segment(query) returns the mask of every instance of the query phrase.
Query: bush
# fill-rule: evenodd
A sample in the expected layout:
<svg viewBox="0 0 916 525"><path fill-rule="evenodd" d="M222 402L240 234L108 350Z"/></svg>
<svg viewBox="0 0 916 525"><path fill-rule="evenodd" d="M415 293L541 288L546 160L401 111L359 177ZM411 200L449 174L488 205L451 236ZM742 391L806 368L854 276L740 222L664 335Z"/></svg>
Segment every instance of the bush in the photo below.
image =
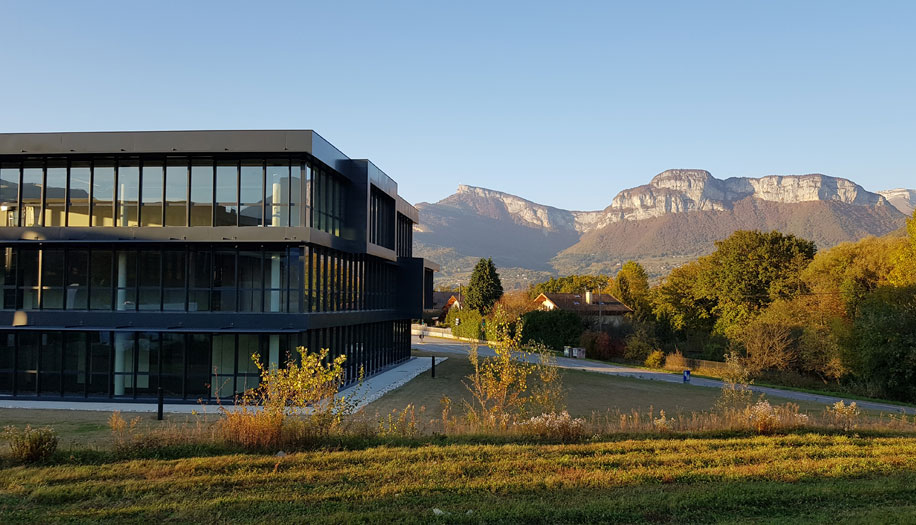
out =
<svg viewBox="0 0 916 525"><path fill-rule="evenodd" d="M623 355L622 346L619 341L615 343L611 336L607 332L585 331L580 338L579 342L579 346L585 348L586 352L586 357L591 359L610 360Z"/></svg>
<svg viewBox="0 0 916 525"><path fill-rule="evenodd" d="M12 426L4 427L4 438L8 440L12 456L15 460L30 463L46 459L56 451L58 444L58 438L52 427L33 428L27 424L24 429L20 430Z"/></svg>
<svg viewBox="0 0 916 525"><path fill-rule="evenodd" d="M857 427L860 414L860 411L855 401L847 405L841 400L833 405L827 407L826 411L829 420L837 427L847 431L853 430Z"/></svg>
<svg viewBox="0 0 916 525"><path fill-rule="evenodd" d="M559 413L545 413L522 422L517 425L518 429L524 434L530 434L541 438L560 441L565 443L581 440L585 435L585 421L580 418L572 418L566 410Z"/></svg>
<svg viewBox="0 0 916 525"><path fill-rule="evenodd" d="M789 429L801 427L808 423L808 416L799 412L799 406L788 402L786 405L774 407L766 400L760 400L755 404L746 408L744 412L751 427L759 434L768 434L783 429Z"/></svg>
<svg viewBox="0 0 916 525"><path fill-rule="evenodd" d="M538 310L529 312L523 315L522 340L525 343L539 342L555 350L560 350L565 346L575 346L579 341L584 329L583 323L580 317L572 312L559 310L545 311Z"/></svg>
<svg viewBox="0 0 916 525"><path fill-rule="evenodd" d="M482 326L483 316L475 310L450 308L446 320L447 325L451 328L451 331L454 336L468 338L477 340L486 338Z"/></svg>
<svg viewBox="0 0 916 525"><path fill-rule="evenodd" d="M638 324L632 334L626 338L626 348L623 356L632 360L643 361L648 358L651 353L658 348L658 344L649 326L642 324Z"/></svg>
<svg viewBox="0 0 916 525"><path fill-rule="evenodd" d="M653 350L649 355L644 362L645 366L652 368L663 368L665 361L665 354L660 350Z"/></svg>

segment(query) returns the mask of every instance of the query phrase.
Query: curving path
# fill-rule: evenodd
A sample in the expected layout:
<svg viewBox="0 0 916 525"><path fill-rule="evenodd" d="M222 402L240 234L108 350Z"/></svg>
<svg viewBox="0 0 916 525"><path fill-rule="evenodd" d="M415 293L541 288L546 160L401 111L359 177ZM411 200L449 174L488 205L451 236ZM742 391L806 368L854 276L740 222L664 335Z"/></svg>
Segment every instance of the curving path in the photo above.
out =
<svg viewBox="0 0 916 525"><path fill-rule="evenodd" d="M799 401L807 401L825 404L833 404L841 400L845 402L855 401L860 408L888 413L916 415L916 407L904 406L886 403L853 399L753 385L751 385L749 390L770 396ZM682 383L682 377L676 374L635 368L588 360L583 360L561 357L557 357L558 367L647 380ZM422 342L416 335L412 339L413 348L432 352L467 355L469 345L452 340L425 336ZM688 385L695 387L721 388L723 384L721 380L693 377ZM482 345L477 348L480 356L493 356L494 352L489 347Z"/></svg>

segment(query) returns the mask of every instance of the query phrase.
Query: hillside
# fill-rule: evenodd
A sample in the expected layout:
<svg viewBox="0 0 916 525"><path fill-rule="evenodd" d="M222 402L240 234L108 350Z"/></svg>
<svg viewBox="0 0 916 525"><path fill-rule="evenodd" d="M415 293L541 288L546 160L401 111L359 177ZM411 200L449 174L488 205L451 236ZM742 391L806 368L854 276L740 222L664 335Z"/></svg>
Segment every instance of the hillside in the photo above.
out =
<svg viewBox="0 0 916 525"><path fill-rule="evenodd" d="M418 203L421 220L415 235L417 254L440 262L444 269L436 278L442 285L462 282L478 257L491 257L503 271L506 288L518 287L553 274L612 272L627 259L639 260L653 275L660 275L686 260L712 251L715 241L726 237L738 229L778 230L811 239L822 249L869 235L883 235L901 228L914 190L892 190L881 194L869 192L852 181L819 174L717 179L705 170L667 170L651 179L651 183L619 192L606 209L595 211L571 211L535 203L508 193L463 185L452 195L436 203Z"/></svg>

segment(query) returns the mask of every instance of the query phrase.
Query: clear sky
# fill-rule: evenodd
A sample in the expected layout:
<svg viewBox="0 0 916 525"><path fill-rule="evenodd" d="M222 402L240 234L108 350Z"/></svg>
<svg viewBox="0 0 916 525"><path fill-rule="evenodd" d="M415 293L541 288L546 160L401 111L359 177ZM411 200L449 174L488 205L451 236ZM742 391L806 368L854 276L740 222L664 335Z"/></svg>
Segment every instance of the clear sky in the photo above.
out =
<svg viewBox="0 0 916 525"><path fill-rule="evenodd" d="M464 183L511 192L544 204L573 209L604 209L619 190L648 182L653 175L668 168L705 168L718 177L818 172L852 179L871 190L916 186L916 2L743 2L532 2L486 1L349 2L57 1L0 1L0 132L201 129L314 129L351 157L370 158L399 183L399 192L412 202L440 200Z"/></svg>

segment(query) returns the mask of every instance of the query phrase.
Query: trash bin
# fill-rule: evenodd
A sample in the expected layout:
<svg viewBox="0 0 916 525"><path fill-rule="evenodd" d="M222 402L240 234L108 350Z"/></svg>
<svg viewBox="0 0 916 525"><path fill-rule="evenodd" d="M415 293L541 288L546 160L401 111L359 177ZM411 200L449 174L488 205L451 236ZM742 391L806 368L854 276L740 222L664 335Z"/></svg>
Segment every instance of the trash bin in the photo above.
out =
<svg viewBox="0 0 916 525"><path fill-rule="evenodd" d="M683 371L683 382L685 383L689 383L690 381L690 377L691 373L689 369L687 369Z"/></svg>

